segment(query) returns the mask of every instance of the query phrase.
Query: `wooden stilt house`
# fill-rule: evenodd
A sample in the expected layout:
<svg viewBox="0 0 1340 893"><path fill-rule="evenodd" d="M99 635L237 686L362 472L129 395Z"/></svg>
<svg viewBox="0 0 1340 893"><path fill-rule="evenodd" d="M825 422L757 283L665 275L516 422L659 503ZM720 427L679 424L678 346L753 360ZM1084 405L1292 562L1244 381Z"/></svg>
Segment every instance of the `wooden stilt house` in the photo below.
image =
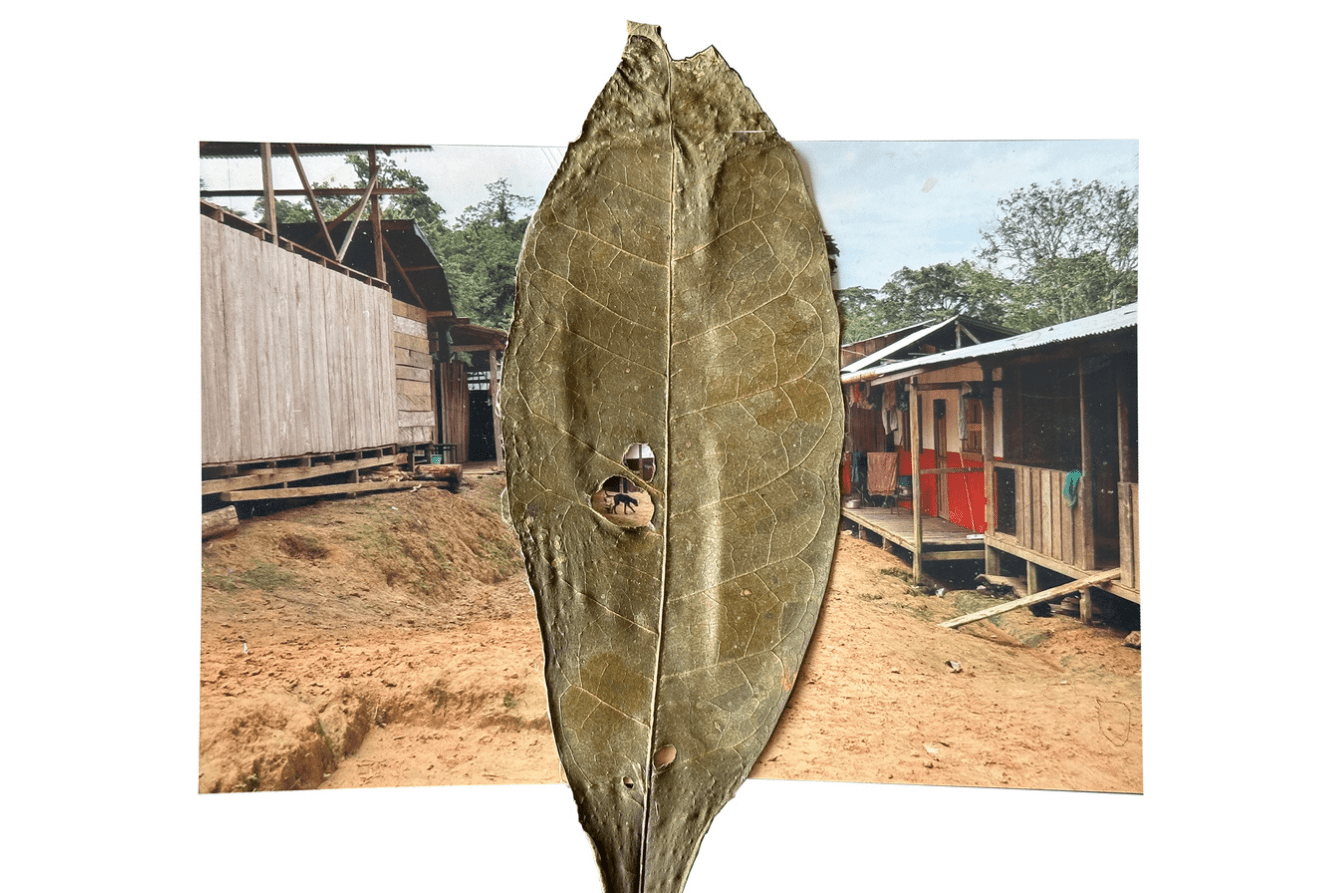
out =
<svg viewBox="0 0 1340 893"><path fill-rule="evenodd" d="M1101 314L1007 338L843 371L849 403L895 407L894 430L906 431L907 488L880 504L848 504L842 513L849 523L911 551L918 578L924 561L976 558L988 574L1000 574L1003 562L1022 566L1030 593L1036 591L1040 569L1075 580L1101 577L1099 588L1139 603L1139 520L1136 303Z"/></svg>
<svg viewBox="0 0 1340 893"><path fill-rule="evenodd" d="M442 390L453 364L450 351L441 349L453 327L469 322L455 317L450 288L439 261L414 221L381 219L378 196L407 191L377 185L377 151L427 147L284 144L304 186L302 190L277 190L272 183L270 144L201 143L202 156L257 156L263 167L263 190L201 191L202 492L207 500L230 502L373 489L379 484L360 479L369 469L442 455L450 462L464 445L448 440L446 422L462 395ZM372 181L364 190L311 188L301 164L303 154L343 154L367 150ZM223 195L259 195L269 210L266 221L258 225L204 199ZM275 196L297 192L306 196L316 219L310 224L276 225ZM347 220L324 221L317 200L322 193L358 195Z"/></svg>

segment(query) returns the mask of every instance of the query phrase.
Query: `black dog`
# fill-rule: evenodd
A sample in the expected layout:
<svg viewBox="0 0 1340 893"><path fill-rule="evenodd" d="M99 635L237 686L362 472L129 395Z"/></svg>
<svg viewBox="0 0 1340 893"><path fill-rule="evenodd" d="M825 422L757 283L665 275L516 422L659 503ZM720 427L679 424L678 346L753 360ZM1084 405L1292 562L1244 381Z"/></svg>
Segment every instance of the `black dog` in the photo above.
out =
<svg viewBox="0 0 1340 893"><path fill-rule="evenodd" d="M632 508L638 506L638 500L624 493L618 493L614 495L612 505L607 509L607 513L613 513L620 505L624 505L625 514L632 513Z"/></svg>

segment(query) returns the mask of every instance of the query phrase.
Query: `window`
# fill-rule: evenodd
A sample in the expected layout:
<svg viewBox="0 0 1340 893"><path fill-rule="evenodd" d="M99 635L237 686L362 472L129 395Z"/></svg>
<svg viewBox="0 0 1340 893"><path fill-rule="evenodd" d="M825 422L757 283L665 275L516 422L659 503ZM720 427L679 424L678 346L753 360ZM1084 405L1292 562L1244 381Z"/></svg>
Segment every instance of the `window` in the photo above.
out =
<svg viewBox="0 0 1340 893"><path fill-rule="evenodd" d="M970 454L980 458L983 452L983 409L981 399L974 397L965 397L961 402L961 410L964 416L964 425L961 452L965 454Z"/></svg>

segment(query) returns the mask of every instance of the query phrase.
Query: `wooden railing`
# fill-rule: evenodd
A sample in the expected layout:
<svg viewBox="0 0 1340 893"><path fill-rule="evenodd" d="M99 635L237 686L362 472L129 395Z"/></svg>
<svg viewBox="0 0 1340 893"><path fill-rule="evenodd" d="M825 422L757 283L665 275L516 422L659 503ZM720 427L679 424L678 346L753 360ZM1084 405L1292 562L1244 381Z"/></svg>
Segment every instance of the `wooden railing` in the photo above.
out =
<svg viewBox="0 0 1340 893"><path fill-rule="evenodd" d="M1063 491L1067 471L1007 463L997 462L993 465L998 469L1006 468L1014 470L1014 535L1021 546L1074 567L1087 569L1095 566L1093 529L1087 480L1080 485L1077 505L1072 507L1064 500ZM996 499L1007 498L998 491Z"/></svg>

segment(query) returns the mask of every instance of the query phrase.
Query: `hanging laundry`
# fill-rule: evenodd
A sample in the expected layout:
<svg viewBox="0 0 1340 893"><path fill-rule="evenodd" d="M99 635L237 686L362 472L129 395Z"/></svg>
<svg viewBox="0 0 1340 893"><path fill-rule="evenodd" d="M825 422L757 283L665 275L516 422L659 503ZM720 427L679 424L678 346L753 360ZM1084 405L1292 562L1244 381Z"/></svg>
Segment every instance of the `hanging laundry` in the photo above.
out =
<svg viewBox="0 0 1340 893"><path fill-rule="evenodd" d="M873 495L893 495L897 488L897 452L872 452L867 455L868 482L867 487L868 492Z"/></svg>
<svg viewBox="0 0 1340 893"><path fill-rule="evenodd" d="M1074 508L1077 504L1079 496L1079 488L1083 475L1080 470L1072 470L1067 475L1064 482L1062 494L1065 501L1069 507Z"/></svg>

